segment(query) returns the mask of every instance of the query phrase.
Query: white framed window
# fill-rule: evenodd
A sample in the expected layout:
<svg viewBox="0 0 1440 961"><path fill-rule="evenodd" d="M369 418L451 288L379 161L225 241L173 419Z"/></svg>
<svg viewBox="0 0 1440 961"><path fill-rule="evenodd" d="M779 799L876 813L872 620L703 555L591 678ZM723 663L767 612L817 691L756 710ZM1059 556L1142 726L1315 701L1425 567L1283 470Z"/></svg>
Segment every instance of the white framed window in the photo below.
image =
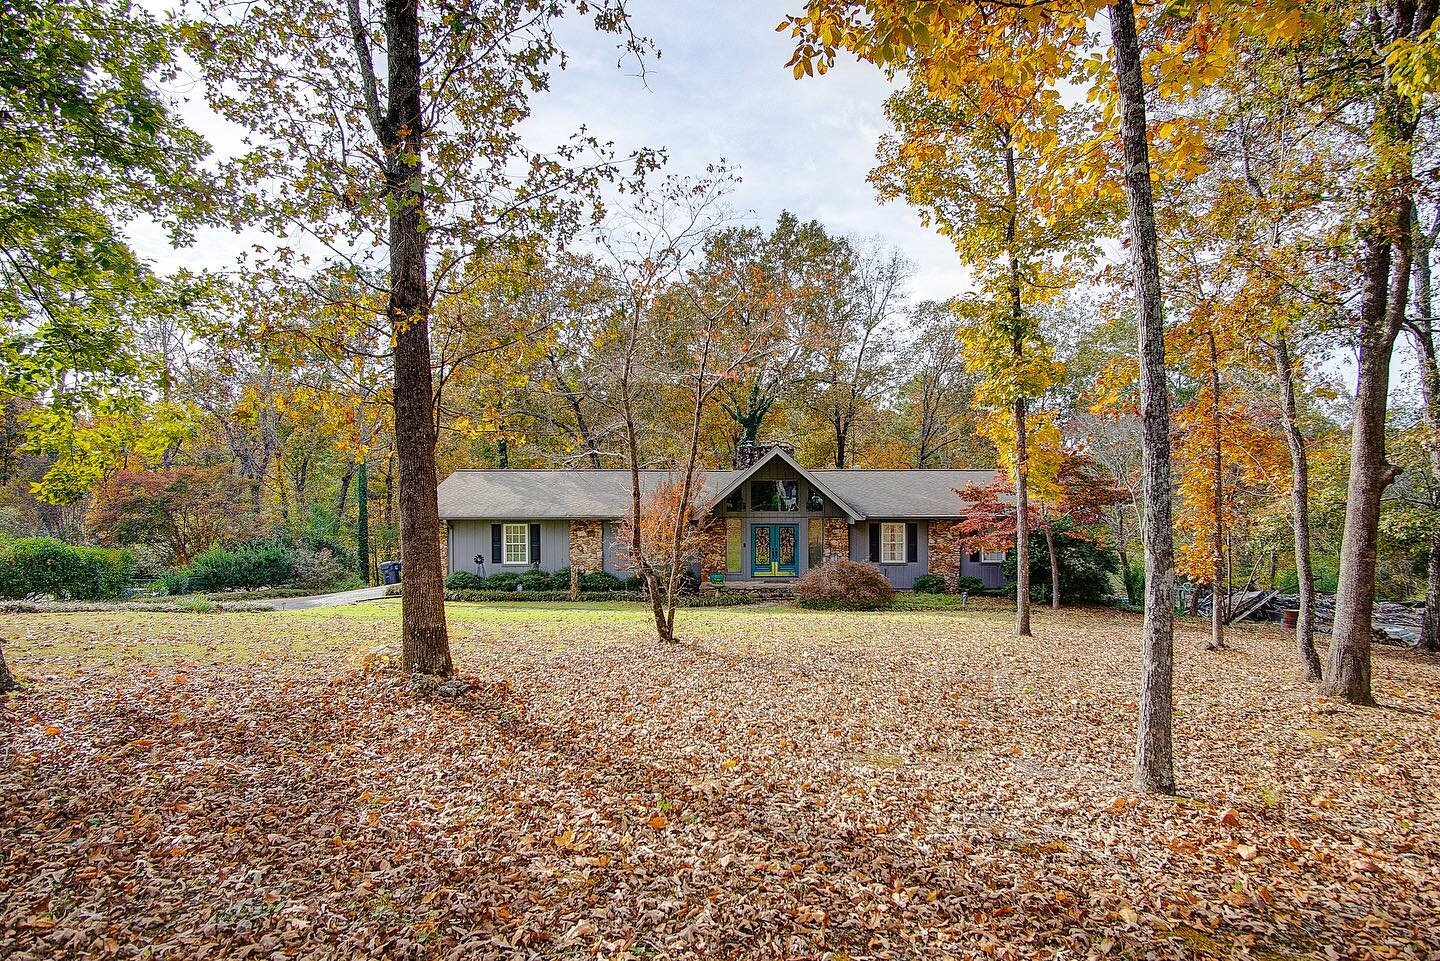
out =
<svg viewBox="0 0 1440 961"><path fill-rule="evenodd" d="M504 565L528 565L530 561L530 529L528 524L520 523L508 523L503 525L503 552L502 557Z"/></svg>
<svg viewBox="0 0 1440 961"><path fill-rule="evenodd" d="M980 555L980 562L994 564L1003 563L1006 555L1005 550L983 550Z"/></svg>
<svg viewBox="0 0 1440 961"><path fill-rule="evenodd" d="M906 525L902 523L881 523L880 563L884 564L899 564L905 562L906 554Z"/></svg>

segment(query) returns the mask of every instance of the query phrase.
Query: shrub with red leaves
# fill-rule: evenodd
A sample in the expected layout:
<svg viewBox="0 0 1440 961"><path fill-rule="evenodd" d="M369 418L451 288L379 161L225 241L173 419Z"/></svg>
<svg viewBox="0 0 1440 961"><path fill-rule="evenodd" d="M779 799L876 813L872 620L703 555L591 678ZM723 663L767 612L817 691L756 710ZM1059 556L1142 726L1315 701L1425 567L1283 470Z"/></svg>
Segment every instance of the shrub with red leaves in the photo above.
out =
<svg viewBox="0 0 1440 961"><path fill-rule="evenodd" d="M870 565L843 559L833 559L810 571L800 580L797 591L798 604L804 608L836 610L875 610L888 607L894 599L895 590L882 573Z"/></svg>

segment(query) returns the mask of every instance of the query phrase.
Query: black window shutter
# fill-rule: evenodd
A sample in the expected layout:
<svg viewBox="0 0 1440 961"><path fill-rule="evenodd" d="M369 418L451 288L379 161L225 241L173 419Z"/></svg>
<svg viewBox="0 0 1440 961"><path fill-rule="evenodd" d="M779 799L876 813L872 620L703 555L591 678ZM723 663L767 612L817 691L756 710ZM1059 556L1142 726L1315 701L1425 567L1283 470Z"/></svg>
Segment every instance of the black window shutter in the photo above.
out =
<svg viewBox="0 0 1440 961"><path fill-rule="evenodd" d="M537 523L532 523L529 528L530 552L530 562L533 564L539 564L540 560L540 535L541 525Z"/></svg>
<svg viewBox="0 0 1440 961"><path fill-rule="evenodd" d="M491 524L492 531L491 546L492 563L497 565L502 563L503 559L502 552L502 524Z"/></svg>
<svg viewBox="0 0 1440 961"><path fill-rule="evenodd" d="M918 523L911 522L906 524L906 557L907 563L916 563L918 560Z"/></svg>
<svg viewBox="0 0 1440 961"><path fill-rule="evenodd" d="M879 563L880 559L881 524L872 522L869 526L869 558L871 562Z"/></svg>

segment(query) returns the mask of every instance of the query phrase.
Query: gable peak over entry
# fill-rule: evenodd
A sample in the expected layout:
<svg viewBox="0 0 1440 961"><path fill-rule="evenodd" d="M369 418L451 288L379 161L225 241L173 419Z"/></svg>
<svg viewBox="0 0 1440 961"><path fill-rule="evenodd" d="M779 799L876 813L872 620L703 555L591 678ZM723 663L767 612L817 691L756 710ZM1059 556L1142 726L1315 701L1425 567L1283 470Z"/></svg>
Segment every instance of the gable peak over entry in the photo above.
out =
<svg viewBox="0 0 1440 961"><path fill-rule="evenodd" d="M736 455L736 469L728 479L713 496L713 502L717 504L754 475L765 465L776 459L783 461L802 478L843 511L852 522L862 521L867 516L858 511L839 496L823 481L798 463L794 457L792 445L775 443L764 445L738 445ZM758 449L758 456L743 468L740 463L742 449L754 449Z"/></svg>

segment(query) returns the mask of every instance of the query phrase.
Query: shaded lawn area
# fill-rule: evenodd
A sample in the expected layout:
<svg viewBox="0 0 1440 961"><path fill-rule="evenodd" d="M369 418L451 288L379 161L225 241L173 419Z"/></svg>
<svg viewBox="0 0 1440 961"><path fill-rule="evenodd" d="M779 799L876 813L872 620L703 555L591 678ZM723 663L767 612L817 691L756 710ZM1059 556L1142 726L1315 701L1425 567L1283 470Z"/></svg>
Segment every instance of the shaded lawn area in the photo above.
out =
<svg viewBox="0 0 1440 961"><path fill-rule="evenodd" d="M1412 653L1376 649L1376 711L1319 701L1295 673L1290 637L1268 627L1235 629L1229 653L1204 652L1204 624L1184 623L1177 641L1179 799L1136 797L1129 789L1139 618L1105 612L1037 613L1034 641L1009 636L1011 614L997 607L825 615L778 607L680 610L684 646L658 647L639 604L449 606L457 668L482 686L462 700L418 700L374 655L398 634L397 601L302 612L191 615L116 613L12 615L3 628L13 669L31 684L0 712L0 958L836 957L1436 957L1440 949L1440 665Z"/></svg>

